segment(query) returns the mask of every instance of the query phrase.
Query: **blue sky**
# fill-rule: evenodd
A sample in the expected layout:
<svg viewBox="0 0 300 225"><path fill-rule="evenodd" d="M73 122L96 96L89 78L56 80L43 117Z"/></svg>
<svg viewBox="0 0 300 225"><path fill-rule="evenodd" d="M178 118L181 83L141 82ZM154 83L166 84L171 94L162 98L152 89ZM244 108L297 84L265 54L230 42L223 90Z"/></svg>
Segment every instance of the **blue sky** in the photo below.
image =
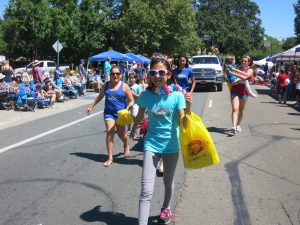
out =
<svg viewBox="0 0 300 225"><path fill-rule="evenodd" d="M293 6L298 0L251 0L256 2L260 9L261 13L259 17L262 21L262 27L265 27L265 34L280 39L284 39L288 37L294 36L294 21L295 15ZM8 0L1 0L0 5L0 14L2 18L3 9L4 10L8 3Z"/></svg>

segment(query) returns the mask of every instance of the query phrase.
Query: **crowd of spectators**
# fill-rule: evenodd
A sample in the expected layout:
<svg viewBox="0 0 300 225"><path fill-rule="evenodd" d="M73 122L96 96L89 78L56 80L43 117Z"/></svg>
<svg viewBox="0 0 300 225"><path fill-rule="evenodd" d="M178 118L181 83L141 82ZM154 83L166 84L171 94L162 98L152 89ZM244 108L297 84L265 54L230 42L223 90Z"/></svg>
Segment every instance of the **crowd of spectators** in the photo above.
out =
<svg viewBox="0 0 300 225"><path fill-rule="evenodd" d="M255 68L256 74L253 84L270 84L271 94L277 96L278 99L278 103L286 103L287 100L296 100L295 106L300 108L300 103L298 99L300 94L299 91L300 87L300 66L295 63L291 64L282 62L281 63L275 64L269 69L268 64Z"/></svg>
<svg viewBox="0 0 300 225"><path fill-rule="evenodd" d="M86 82L78 72L78 73L73 70L66 69L65 71L60 71L58 68L54 71L48 71L42 72L38 66L34 66L30 75L28 72L16 73L10 65L8 60L6 60L1 67L0 74L0 106L2 109L25 110L29 110L34 111L35 108L42 108L53 107L56 102L63 102L68 99L76 98L79 96L84 96Z"/></svg>

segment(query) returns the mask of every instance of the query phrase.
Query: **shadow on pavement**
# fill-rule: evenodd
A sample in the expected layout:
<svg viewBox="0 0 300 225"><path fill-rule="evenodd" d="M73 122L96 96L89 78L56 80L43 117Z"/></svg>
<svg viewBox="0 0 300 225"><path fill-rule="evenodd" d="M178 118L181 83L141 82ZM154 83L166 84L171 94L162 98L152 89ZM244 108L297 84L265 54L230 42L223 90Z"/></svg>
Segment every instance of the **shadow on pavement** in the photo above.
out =
<svg viewBox="0 0 300 225"><path fill-rule="evenodd" d="M289 115L296 116L300 116L300 113L286 113Z"/></svg>
<svg viewBox="0 0 300 225"><path fill-rule="evenodd" d="M243 194L242 187L242 185L238 168L240 161L235 161L225 164L225 166L226 170L229 175L229 179L232 187L231 188L231 193L232 201L234 206L235 214L235 218L234 225L250 225L250 218Z"/></svg>
<svg viewBox="0 0 300 225"><path fill-rule="evenodd" d="M113 163L128 165L137 165L141 167L143 166L143 160L141 159L137 159L136 156L138 156L142 154L144 145L144 139L142 138L137 138L139 139L134 139L138 142L132 146L130 150L131 150L131 153L129 157L125 158L124 159L124 154L121 152L113 155ZM73 152L75 153L70 153L70 155L74 155L80 157L95 161L96 162L100 162L104 163L107 159L107 154L99 154L83 152ZM134 156L133 152L138 152L138 154L135 154Z"/></svg>
<svg viewBox="0 0 300 225"><path fill-rule="evenodd" d="M140 137L138 138L137 138L133 141L137 141L135 145L134 144L132 148L131 146L131 151L142 152L143 152L144 146L144 138Z"/></svg>
<svg viewBox="0 0 300 225"><path fill-rule="evenodd" d="M226 128L209 127L208 127L207 126L207 130L210 132L217 133L219 133L227 135L227 137L233 137L234 135L232 134L230 129Z"/></svg>
<svg viewBox="0 0 300 225"><path fill-rule="evenodd" d="M270 89L255 89L258 94L261 95L270 95L271 91L270 93Z"/></svg>
<svg viewBox="0 0 300 225"><path fill-rule="evenodd" d="M123 157L123 153L119 153L114 155L113 156L113 163L121 164L126 165L137 165L141 167L142 167L143 164L143 160L141 159L135 159L134 156L130 156L126 158ZM70 153L70 155L74 155L80 157L95 161L96 162L100 162L104 163L107 159L107 154L98 154L82 152L73 152L75 153Z"/></svg>
<svg viewBox="0 0 300 225"><path fill-rule="evenodd" d="M101 209L101 205L97 205L99 206L96 206L92 209L88 211L83 213L80 217L83 221L90 222L103 222L107 224L108 225L120 225L124 224L129 225L138 224L138 218L128 217L122 213L108 212L102 212ZM157 217L155 216L154 216L149 218L148 225L154 225L158 223L155 223Z"/></svg>

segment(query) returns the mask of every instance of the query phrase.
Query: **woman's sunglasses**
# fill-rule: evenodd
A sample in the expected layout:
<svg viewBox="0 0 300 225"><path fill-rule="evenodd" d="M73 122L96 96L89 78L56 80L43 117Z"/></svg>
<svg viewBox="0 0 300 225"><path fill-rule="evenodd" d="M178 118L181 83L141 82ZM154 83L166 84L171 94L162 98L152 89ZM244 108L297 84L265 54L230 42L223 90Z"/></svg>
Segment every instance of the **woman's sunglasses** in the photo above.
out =
<svg viewBox="0 0 300 225"><path fill-rule="evenodd" d="M149 75L152 76L156 76L157 74L161 77L165 76L165 74L166 76L168 71L166 70L149 70Z"/></svg>
<svg viewBox="0 0 300 225"><path fill-rule="evenodd" d="M118 76L122 73L118 72L111 72L111 74L112 76L117 75Z"/></svg>

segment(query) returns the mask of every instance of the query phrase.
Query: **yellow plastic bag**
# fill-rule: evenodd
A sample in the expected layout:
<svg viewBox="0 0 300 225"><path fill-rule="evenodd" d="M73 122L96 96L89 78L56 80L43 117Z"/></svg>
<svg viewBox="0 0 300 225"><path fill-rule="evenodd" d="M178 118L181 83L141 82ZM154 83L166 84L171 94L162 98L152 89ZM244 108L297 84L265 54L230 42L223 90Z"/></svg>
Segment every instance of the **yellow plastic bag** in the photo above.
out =
<svg viewBox="0 0 300 225"><path fill-rule="evenodd" d="M186 115L188 120L188 124L186 130L183 126L183 118L181 118L180 123L180 142L182 155L184 163L184 167L190 169L196 169L201 168L219 163L219 157L212 139L211 136L199 116L192 112L190 115Z"/></svg>
<svg viewBox="0 0 300 225"><path fill-rule="evenodd" d="M132 115L130 113L127 109L122 109L124 110L120 110L116 112L119 114L118 120L117 118L116 122L118 125L125 126L131 124L133 121Z"/></svg>

